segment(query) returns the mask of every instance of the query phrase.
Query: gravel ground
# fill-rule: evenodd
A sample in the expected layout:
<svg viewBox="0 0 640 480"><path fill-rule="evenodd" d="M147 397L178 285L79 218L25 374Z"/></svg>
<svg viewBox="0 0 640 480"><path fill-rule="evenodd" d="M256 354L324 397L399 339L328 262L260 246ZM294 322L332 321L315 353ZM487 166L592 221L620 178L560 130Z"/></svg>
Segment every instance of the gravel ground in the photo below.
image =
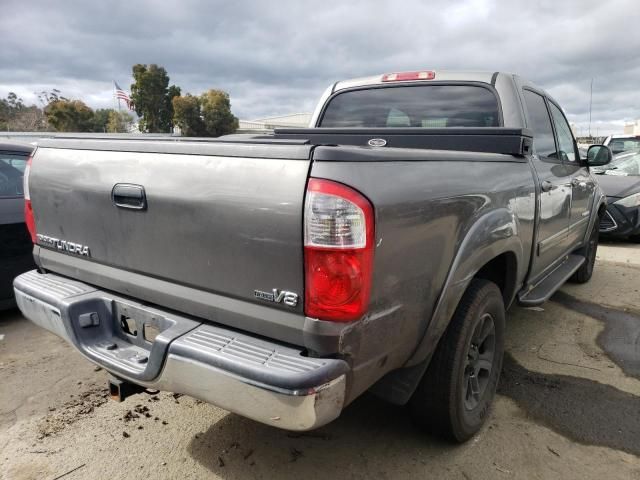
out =
<svg viewBox="0 0 640 480"><path fill-rule="evenodd" d="M98 370L58 338L28 322L16 310L0 314L0 479L37 479L136 478L363 478L524 479L549 478L578 479L640 479L640 295L640 246L616 242L601 246L593 279L588 285L568 285L542 308L524 309L515 307L509 310L506 339L508 352L498 397L486 426L479 435L463 446L450 446L413 428L404 408L393 407L367 394L349 406L337 421L312 433L296 434L267 427L190 398L169 393L135 395L120 403L108 401L105 372Z"/></svg>

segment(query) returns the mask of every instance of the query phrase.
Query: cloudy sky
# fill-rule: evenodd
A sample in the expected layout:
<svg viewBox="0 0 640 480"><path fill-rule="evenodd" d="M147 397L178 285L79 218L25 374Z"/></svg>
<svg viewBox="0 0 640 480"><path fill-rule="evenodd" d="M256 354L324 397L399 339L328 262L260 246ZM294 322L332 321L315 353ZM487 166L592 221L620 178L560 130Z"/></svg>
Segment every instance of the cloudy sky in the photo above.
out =
<svg viewBox="0 0 640 480"><path fill-rule="evenodd" d="M455 0L389 1L365 0L281 1L194 1L90 1L4 0L0 22L0 97L13 90L30 103L37 101L34 92L58 87L65 96L82 99L93 108L113 106L112 79L129 91L133 63L158 63L166 68L173 82L187 92L197 94L209 88L220 88L230 92L234 113L244 120L296 112L310 112L323 89L335 80L386 72L423 69L466 69L516 72L534 81L554 94L582 133L586 133L589 115L589 86L593 77L593 133L621 132L623 123L640 118L640 0Z"/></svg>

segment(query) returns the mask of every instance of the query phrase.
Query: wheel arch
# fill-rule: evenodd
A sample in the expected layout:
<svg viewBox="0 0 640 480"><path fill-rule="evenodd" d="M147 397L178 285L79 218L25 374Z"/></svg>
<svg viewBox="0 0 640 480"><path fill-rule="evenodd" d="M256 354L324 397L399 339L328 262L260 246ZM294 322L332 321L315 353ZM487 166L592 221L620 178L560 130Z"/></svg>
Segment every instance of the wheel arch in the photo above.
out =
<svg viewBox="0 0 640 480"><path fill-rule="evenodd" d="M474 277L488 280L496 284L501 291L506 309L509 307L515 297L517 286L517 259L516 254L512 251L505 251L487 262L477 271Z"/></svg>

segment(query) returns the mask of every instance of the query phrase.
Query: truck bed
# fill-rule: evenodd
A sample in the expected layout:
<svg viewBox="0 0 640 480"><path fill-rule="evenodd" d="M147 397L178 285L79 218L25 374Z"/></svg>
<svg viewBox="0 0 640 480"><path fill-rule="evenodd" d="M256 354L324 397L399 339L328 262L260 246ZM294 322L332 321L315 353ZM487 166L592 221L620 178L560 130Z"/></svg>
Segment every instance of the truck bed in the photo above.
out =
<svg viewBox="0 0 640 480"><path fill-rule="evenodd" d="M376 130L292 129L265 136L236 135L217 139L153 139L59 138L40 141L30 179L38 239L35 254L41 268L125 295L211 321L297 345L308 343L303 332L305 321L302 300L293 307L278 303L267 303L259 296L274 289L296 293L299 299L304 298L302 216L306 185L314 164L345 162L344 169L358 175L346 162L389 162L392 171L394 162L436 162L441 165L419 170L443 172L462 162L519 163L526 161L521 149L531 141L526 130L501 128L451 129L386 129L385 134L389 146L381 149L361 145L384 132ZM141 187L145 203L138 209L116 204L114 197L115 185ZM61 248L62 241L86 246L89 255L78 255ZM375 199L376 191L362 185L361 191ZM441 195L434 184L431 195Z"/></svg>

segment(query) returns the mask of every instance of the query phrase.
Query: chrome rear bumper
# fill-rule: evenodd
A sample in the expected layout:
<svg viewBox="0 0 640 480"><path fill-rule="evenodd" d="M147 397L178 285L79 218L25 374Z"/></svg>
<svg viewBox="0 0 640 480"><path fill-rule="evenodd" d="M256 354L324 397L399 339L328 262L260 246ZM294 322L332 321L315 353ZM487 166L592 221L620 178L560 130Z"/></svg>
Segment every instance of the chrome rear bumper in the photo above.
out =
<svg viewBox="0 0 640 480"><path fill-rule="evenodd" d="M285 429L302 431L319 427L338 417L344 405L348 366L343 360L305 357L301 350L272 342L143 304L61 276L31 271L17 277L14 282L16 301L25 317L68 341L82 354L117 377L145 387L186 394L263 423ZM153 341L148 341L143 332L152 327L158 334ZM135 326L127 332L122 330L121 321L129 318Z"/></svg>

